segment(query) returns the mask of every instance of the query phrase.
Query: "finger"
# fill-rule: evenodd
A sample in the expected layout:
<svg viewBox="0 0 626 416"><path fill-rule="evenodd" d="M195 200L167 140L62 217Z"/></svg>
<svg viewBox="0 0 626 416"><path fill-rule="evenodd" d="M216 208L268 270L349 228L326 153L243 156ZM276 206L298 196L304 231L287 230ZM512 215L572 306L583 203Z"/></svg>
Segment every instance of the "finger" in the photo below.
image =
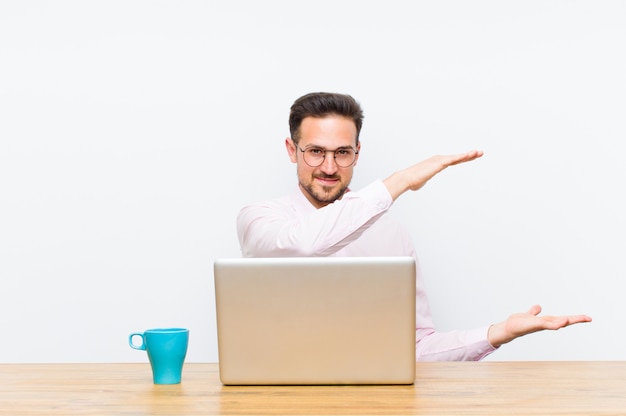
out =
<svg viewBox="0 0 626 416"><path fill-rule="evenodd" d="M541 314L542 309L540 305L534 305L529 309L528 313L532 315L537 316L540 312Z"/></svg>
<svg viewBox="0 0 626 416"><path fill-rule="evenodd" d="M448 165L450 166L474 160L482 156L484 152L476 150L475 150L468 152L459 154L452 156Z"/></svg>
<svg viewBox="0 0 626 416"><path fill-rule="evenodd" d="M573 316L570 316L569 319L569 323L572 324L578 323L591 322L592 320L592 318L586 315L577 315Z"/></svg>
<svg viewBox="0 0 626 416"><path fill-rule="evenodd" d="M575 316L551 316L543 317L545 323L546 329L551 329L555 330L579 323L591 322L591 317L584 315L577 315Z"/></svg>
<svg viewBox="0 0 626 416"><path fill-rule="evenodd" d="M480 150L473 150L466 153L466 156L471 159L479 158L479 157L483 156L484 152Z"/></svg>

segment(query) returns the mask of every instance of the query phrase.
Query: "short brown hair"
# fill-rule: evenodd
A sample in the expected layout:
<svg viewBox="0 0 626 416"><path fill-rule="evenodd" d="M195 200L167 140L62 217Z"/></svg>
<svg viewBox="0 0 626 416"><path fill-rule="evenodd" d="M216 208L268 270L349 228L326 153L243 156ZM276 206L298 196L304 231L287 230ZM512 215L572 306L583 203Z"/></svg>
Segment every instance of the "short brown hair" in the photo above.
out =
<svg viewBox="0 0 626 416"><path fill-rule="evenodd" d="M363 112L359 103L350 95L333 93L318 92L307 94L297 99L291 107L289 119L289 125L291 137L294 142L298 143L300 134L299 129L304 118L309 117L313 117L320 118L331 115L337 115L352 119L356 127L357 133L356 141L358 145L359 135L361 130L363 119Z"/></svg>

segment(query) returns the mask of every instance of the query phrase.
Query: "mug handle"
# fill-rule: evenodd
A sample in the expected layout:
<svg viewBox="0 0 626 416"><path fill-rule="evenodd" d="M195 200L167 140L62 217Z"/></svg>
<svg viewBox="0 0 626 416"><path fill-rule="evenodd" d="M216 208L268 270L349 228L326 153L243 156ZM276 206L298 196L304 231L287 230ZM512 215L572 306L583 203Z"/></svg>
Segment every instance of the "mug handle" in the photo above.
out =
<svg viewBox="0 0 626 416"><path fill-rule="evenodd" d="M129 344L133 349L142 350L146 350L145 338L143 333L131 333L129 337ZM141 344L139 345L133 343L133 337L134 337L137 336L141 337Z"/></svg>

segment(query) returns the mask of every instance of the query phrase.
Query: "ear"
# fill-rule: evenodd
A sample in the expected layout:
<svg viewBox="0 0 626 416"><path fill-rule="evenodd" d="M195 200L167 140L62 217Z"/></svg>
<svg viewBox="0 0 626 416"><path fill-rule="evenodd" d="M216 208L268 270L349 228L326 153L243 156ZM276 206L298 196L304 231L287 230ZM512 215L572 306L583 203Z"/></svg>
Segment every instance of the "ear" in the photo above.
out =
<svg viewBox="0 0 626 416"><path fill-rule="evenodd" d="M285 146L289 155L290 159L292 163L296 163L297 161L297 152L296 145L290 137L285 138Z"/></svg>

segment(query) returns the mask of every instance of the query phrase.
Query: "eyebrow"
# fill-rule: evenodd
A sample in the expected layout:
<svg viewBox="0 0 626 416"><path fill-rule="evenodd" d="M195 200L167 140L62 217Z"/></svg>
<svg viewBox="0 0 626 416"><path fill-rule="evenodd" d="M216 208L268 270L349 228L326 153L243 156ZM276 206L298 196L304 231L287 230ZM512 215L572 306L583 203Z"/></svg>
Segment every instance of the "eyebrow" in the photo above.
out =
<svg viewBox="0 0 626 416"><path fill-rule="evenodd" d="M324 147L316 145L308 145L303 149L307 150L305 149L315 148L323 150L329 150ZM353 147L348 145L349 146L341 146L334 149L333 150L333 151L347 149L355 150Z"/></svg>

